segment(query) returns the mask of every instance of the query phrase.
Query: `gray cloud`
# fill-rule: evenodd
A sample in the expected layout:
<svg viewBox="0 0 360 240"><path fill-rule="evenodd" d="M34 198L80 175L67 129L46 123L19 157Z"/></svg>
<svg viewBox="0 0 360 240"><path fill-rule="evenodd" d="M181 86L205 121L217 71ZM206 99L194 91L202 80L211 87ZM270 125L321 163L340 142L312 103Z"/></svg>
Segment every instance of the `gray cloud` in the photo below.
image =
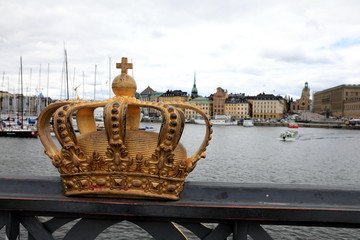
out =
<svg viewBox="0 0 360 240"><path fill-rule="evenodd" d="M277 61L285 62L290 63L314 64L334 64L335 62L334 60L327 56L323 54L316 54L318 55L313 54L311 55L303 51L299 50L274 50L266 49L262 51L261 56L265 58L273 59Z"/></svg>
<svg viewBox="0 0 360 240"><path fill-rule="evenodd" d="M258 76L260 76L264 74L263 71L259 70L261 69L253 68L245 68L241 70L242 73Z"/></svg>
<svg viewBox="0 0 360 240"><path fill-rule="evenodd" d="M112 58L112 78L119 72L113 65L123 56L133 59L135 76L140 91L149 85L156 90L163 91L169 86L166 82L171 81L173 89L192 90L193 72L197 71L199 90L204 96L212 93L220 86L234 92L244 92L250 94L281 89L285 92L288 81L309 81L310 86L327 86L322 74L330 71L334 79L331 83L338 84L356 79L360 74L358 66L360 61L359 49L355 46L351 48L347 45L338 48L328 49L330 45L342 39L358 39L360 2L316 4L309 0L293 2L279 0L270 2L258 0L210 0L205 2L201 0L186 1L170 0L141 0L133 1L117 0L61 1L51 2L43 0L29 1L3 1L0 10L0 71L5 73L5 80L10 79L10 89L17 89L19 62L19 57L23 55L25 79L29 79L29 73L31 67L33 85L38 79L39 65L42 64L43 82L46 75L46 66L50 62L50 95L58 96L64 57L64 40L66 45L71 76L76 67L75 86L82 82L82 73L85 73L85 90L90 97L93 91L94 65L98 64L98 77L99 91L107 89L104 85L108 79L109 57ZM299 90L288 88L294 94L299 94ZM293 46L301 46L300 50ZM300 71L298 64L302 64Z"/></svg>

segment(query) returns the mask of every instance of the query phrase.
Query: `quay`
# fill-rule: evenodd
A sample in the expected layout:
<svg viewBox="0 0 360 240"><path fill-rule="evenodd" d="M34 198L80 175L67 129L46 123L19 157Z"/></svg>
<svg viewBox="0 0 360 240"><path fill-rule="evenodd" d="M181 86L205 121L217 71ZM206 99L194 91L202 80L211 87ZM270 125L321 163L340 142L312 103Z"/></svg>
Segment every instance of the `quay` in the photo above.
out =
<svg viewBox="0 0 360 240"><path fill-rule="evenodd" d="M5 228L7 239L14 240L18 238L20 224L25 228L28 234L28 239L54 239L52 233L67 223L77 220L76 224L68 230L63 239L93 239L110 226L125 220L133 223L145 230L155 239L187 239L178 226L186 229L200 239L225 239L230 236L234 239L246 239L249 235L255 240L272 239L262 226L269 225L312 226L343 228L360 228L360 188L341 186L334 187L314 185L219 183L209 182L186 182L179 201L165 201L104 198L64 197L59 177L0 177L0 229ZM216 223L215 228L207 227L202 223ZM53 217L48 220L43 220L39 217Z"/></svg>
<svg viewBox="0 0 360 240"><path fill-rule="evenodd" d="M299 127L306 128L323 128L336 129L334 128L341 129L356 130L360 130L360 125L345 125L344 123L336 122L327 122L323 121L325 122L310 122L306 123L302 122L296 122ZM289 124L287 123L273 122L254 122L254 126L258 126L277 127L288 127Z"/></svg>

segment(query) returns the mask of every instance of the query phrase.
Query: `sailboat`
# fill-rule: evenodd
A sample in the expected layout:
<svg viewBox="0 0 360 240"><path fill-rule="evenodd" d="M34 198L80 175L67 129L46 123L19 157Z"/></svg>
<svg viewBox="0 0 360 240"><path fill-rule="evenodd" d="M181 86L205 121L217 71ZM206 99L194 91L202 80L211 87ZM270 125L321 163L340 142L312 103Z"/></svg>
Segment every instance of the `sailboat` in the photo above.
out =
<svg viewBox="0 0 360 240"><path fill-rule="evenodd" d="M22 68L22 57L20 57L20 66L21 86L21 92L20 96L21 100L21 124L20 128L16 128L8 127L2 122L0 122L0 137L21 137L26 138L24 137L31 138L36 138L38 137L38 133L36 128L33 129L28 127L27 129L24 129L24 106L23 102L24 98L23 93L23 87Z"/></svg>

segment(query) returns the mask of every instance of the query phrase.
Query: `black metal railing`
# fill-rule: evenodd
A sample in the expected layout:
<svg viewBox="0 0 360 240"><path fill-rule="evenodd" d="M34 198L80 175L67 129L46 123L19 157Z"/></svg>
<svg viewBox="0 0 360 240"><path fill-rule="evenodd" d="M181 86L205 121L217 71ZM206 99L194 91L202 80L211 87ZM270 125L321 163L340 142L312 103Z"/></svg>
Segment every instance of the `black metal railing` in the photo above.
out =
<svg viewBox="0 0 360 240"><path fill-rule="evenodd" d="M115 224L126 221L134 224L142 229L155 239L228 239L248 239L248 235L253 239L273 239L263 226L269 225L312 226L343 228L360 228L360 189L355 187L335 187L308 185L250 184L186 182L180 201L166 201L92 198L76 197L64 197L59 177L1 177L0 182L0 229L4 228L7 239L17 239L20 233L25 231L29 239L55 239L54 234L58 229L66 227L60 239L94 239ZM127 228L121 234L129 239L133 239L131 230Z"/></svg>

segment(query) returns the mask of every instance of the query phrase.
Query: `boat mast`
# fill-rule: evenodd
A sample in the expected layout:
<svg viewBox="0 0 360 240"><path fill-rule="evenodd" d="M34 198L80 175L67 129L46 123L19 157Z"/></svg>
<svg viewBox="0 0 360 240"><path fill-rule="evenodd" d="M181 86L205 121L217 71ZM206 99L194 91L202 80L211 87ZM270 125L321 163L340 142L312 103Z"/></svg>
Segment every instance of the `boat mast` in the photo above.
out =
<svg viewBox="0 0 360 240"><path fill-rule="evenodd" d="M21 95L20 93L21 101L21 119L22 117L21 125L21 129L23 129L23 122L24 118L23 114L24 110L23 105L23 80L22 65L22 56L20 56L20 73L21 89Z"/></svg>
<svg viewBox="0 0 360 240"><path fill-rule="evenodd" d="M111 98L111 57L109 57L109 98Z"/></svg>
<svg viewBox="0 0 360 240"><path fill-rule="evenodd" d="M68 74L68 66L67 57L67 53L66 49L64 49L65 53L65 66L66 70L65 68L66 78L66 100L69 100L69 89Z"/></svg>
<svg viewBox="0 0 360 240"><path fill-rule="evenodd" d="M60 96L60 100L62 100L63 95L63 91L64 79L65 81L64 76L65 61L64 59L62 66L61 77L61 81Z"/></svg>
<svg viewBox="0 0 360 240"><path fill-rule="evenodd" d="M74 67L73 81L72 86L74 99L75 99L77 98L76 93L77 95L75 88L76 90L75 83L75 79L76 67Z"/></svg>
<svg viewBox="0 0 360 240"><path fill-rule="evenodd" d="M41 65L40 63L39 74L39 82L38 89L39 93L37 97L38 101L36 102L38 102L37 111L36 113L38 117L40 115L41 103L41 94L40 96L41 92Z"/></svg>
<svg viewBox="0 0 360 240"><path fill-rule="evenodd" d="M84 71L82 75L83 75L83 100L85 100L85 96L84 85Z"/></svg>
<svg viewBox="0 0 360 240"><path fill-rule="evenodd" d="M31 106L33 105L30 103L33 103L32 98L33 100L32 93L32 68L30 68L30 75L29 88L28 93L27 93L29 97L28 98L28 102L27 100L29 112L29 115L30 117L32 113L31 109L33 108Z"/></svg>
<svg viewBox="0 0 360 240"><path fill-rule="evenodd" d="M10 119L10 84L9 77L7 77L7 86L8 84L7 90L8 88L7 102L8 116Z"/></svg>
<svg viewBox="0 0 360 240"><path fill-rule="evenodd" d="M94 86L94 102L96 98L96 76L97 70L97 66L95 63L95 71Z"/></svg>
<svg viewBox="0 0 360 240"><path fill-rule="evenodd" d="M4 103L3 105L4 99L4 80L5 72L3 72L2 81L1 97L1 101L0 112L0 119L1 119L3 107Z"/></svg>
<svg viewBox="0 0 360 240"><path fill-rule="evenodd" d="M48 93L49 87L49 75L50 67L50 63L48 63L48 67L47 82L47 89L46 98L47 96L46 101L46 106L48 106L49 102L48 103L49 97Z"/></svg>

